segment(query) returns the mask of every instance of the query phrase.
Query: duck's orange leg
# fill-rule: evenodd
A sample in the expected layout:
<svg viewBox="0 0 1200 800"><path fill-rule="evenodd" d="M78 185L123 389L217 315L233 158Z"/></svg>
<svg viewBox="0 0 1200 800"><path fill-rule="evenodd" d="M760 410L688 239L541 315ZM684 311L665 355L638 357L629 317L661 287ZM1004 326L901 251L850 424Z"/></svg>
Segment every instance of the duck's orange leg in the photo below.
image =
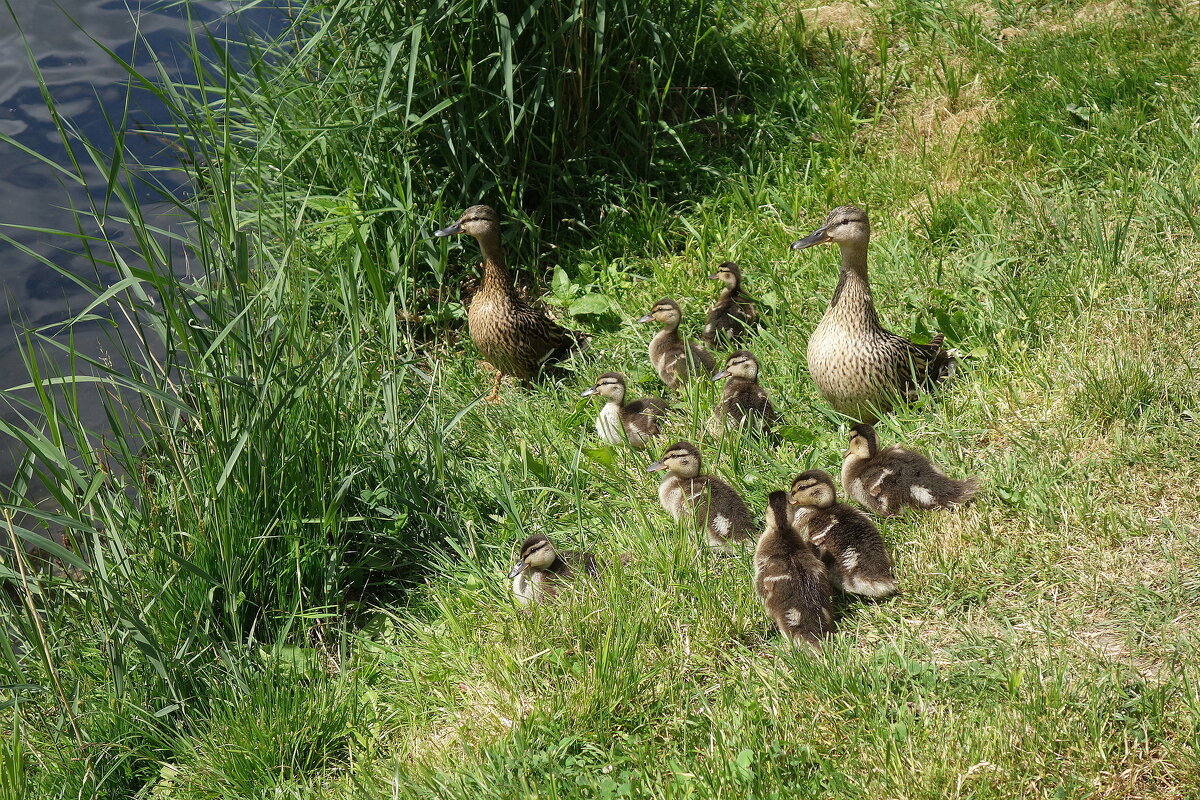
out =
<svg viewBox="0 0 1200 800"><path fill-rule="evenodd" d="M502 402L502 399L499 392L503 374L497 369L491 394L484 398L484 401L491 404L498 404Z"/></svg>

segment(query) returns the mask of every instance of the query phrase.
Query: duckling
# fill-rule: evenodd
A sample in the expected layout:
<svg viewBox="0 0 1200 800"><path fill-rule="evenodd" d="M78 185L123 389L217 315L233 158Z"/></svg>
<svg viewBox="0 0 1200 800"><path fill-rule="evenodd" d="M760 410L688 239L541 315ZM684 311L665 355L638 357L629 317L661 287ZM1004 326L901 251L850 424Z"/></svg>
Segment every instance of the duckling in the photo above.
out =
<svg viewBox="0 0 1200 800"><path fill-rule="evenodd" d="M705 534L707 544L713 548L729 550L735 544L743 546L751 544L755 529L751 512L737 492L725 482L716 477L700 474L701 458L698 449L689 442L680 441L665 449L662 459L652 464L646 470L650 472L666 470L670 473L660 483L659 497L662 507L677 521L690 520Z"/></svg>
<svg viewBox="0 0 1200 800"><path fill-rule="evenodd" d="M828 568L831 582L844 592L879 598L888 596L897 592L897 584L892 572L892 563L882 539L874 523L862 512L844 503L837 503L832 476L820 470L810 470L798 476L791 486L790 500L797 508L792 518L792 525L818 549Z"/></svg>
<svg viewBox="0 0 1200 800"><path fill-rule="evenodd" d="M738 265L734 262L727 261L719 265L716 272L707 278L722 281L726 286L720 292L716 306L708 312L701 339L710 348L732 343L754 326L758 318L756 305L742 294L741 289L742 274Z"/></svg>
<svg viewBox="0 0 1200 800"><path fill-rule="evenodd" d="M582 393L583 397L599 395L607 399L596 421L596 429L600 439L612 445L628 444L636 450L642 450L647 446L649 439L660 434L659 419L669 412L669 405L661 398L649 397L626 403L625 398L627 388L625 377L622 373L609 372L600 375L593 386Z"/></svg>
<svg viewBox="0 0 1200 800"><path fill-rule="evenodd" d="M876 422L880 413L887 413L896 397L911 401L919 390L931 390L936 383L955 374L956 362L952 353L943 348L943 335L937 334L929 344L917 344L890 332L881 325L873 303L866 260L871 228L866 212L854 206L843 206L830 211L824 224L811 235L792 244L792 249L797 250L829 242L839 244L842 260L839 281L824 315L809 339L807 350L808 368L821 393L833 409L859 421Z"/></svg>
<svg viewBox="0 0 1200 800"><path fill-rule="evenodd" d="M596 577L601 567L600 562L589 553L578 551L557 551L544 534L533 534L521 546L517 562L510 571L508 577L513 580L513 591L521 605L542 601L556 595L563 585L584 576Z"/></svg>
<svg viewBox="0 0 1200 800"><path fill-rule="evenodd" d="M765 391L758 382L759 365L756 358L750 352L743 350L734 353L728 357L724 369L714 376L713 381L728 379L715 410L715 416L721 421L727 420L737 426L747 421L768 430L777 426L780 419Z"/></svg>
<svg viewBox="0 0 1200 800"><path fill-rule="evenodd" d="M715 359L710 353L681 337L678 331L681 320L680 306L671 298L664 298L656 302L650 313L640 318L639 323L656 321L662 324L662 329L651 341L649 347L649 358L663 381L670 389L678 389L682 382L695 370L702 370L711 375L715 370Z"/></svg>
<svg viewBox="0 0 1200 800"><path fill-rule="evenodd" d="M467 317L468 327L472 340L485 358L497 371L492 393L486 399L490 402L498 402L500 381L505 374L516 377L526 384L546 366L566 358L573 351L585 348L590 338L586 334L561 327L542 312L531 307L521 300L514 288L501 242L499 216L490 206L476 205L467 209L455 223L434 233L437 238L463 233L475 237L483 256L483 279L469 305Z"/></svg>
<svg viewBox="0 0 1200 800"><path fill-rule="evenodd" d="M795 644L805 644L817 648L823 638L833 630L830 585L826 567L810 543L791 525L786 492L776 491L769 495L765 529L757 544L754 557L755 587L768 615L775 623L780 633Z"/></svg>
<svg viewBox="0 0 1200 800"><path fill-rule="evenodd" d="M977 479L956 480L948 477L922 453L895 445L880 451L876 432L870 424L860 424L851 429L848 448L842 470L842 484L849 495L868 509L883 516L896 515L906 505L921 509L950 508L969 500L979 488Z"/></svg>

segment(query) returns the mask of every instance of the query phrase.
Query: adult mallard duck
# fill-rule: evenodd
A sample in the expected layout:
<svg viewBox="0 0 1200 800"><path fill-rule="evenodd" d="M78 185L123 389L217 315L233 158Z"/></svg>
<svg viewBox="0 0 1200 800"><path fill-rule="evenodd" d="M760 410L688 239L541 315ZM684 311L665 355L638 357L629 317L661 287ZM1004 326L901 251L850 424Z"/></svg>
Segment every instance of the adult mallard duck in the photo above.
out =
<svg viewBox="0 0 1200 800"><path fill-rule="evenodd" d="M929 344L918 344L890 332L881 325L873 303L866 260L871 228L866 212L854 206L842 206L830 212L822 226L812 234L791 244L795 251L831 241L840 247L842 260L839 281L824 316L810 337L807 349L808 368L821 393L835 410L860 421L875 422L880 413L886 413L898 397L910 402L918 390L929 390L939 381L954 374L956 361L943 346L943 335L937 334Z"/></svg>
<svg viewBox="0 0 1200 800"><path fill-rule="evenodd" d="M734 262L727 261L719 265L716 272L708 278L722 281L726 285L719 294L717 305L708 312L701 339L708 347L713 348L733 343L758 321L756 305L741 292L742 275L739 266Z"/></svg>
<svg viewBox="0 0 1200 800"><path fill-rule="evenodd" d="M586 345L588 337L584 334L561 327L544 314L523 302L515 290L506 264L500 233L499 216L490 206L476 205L467 209L455 223L434 233L438 238L464 233L475 238L483 254L483 279L468 308L468 330L476 346L497 372L493 392L486 398L490 403L499 401L499 386L503 375L510 375L527 383L546 366L567 357L572 351Z"/></svg>
<svg viewBox="0 0 1200 800"><path fill-rule="evenodd" d="M854 427L851 431L842 471L842 483L848 495L868 509L883 516L897 515L905 505L921 509L952 508L969 500L977 491L979 484L975 478L960 480L949 478L922 453L896 445L881 450L874 427L864 423Z"/></svg>

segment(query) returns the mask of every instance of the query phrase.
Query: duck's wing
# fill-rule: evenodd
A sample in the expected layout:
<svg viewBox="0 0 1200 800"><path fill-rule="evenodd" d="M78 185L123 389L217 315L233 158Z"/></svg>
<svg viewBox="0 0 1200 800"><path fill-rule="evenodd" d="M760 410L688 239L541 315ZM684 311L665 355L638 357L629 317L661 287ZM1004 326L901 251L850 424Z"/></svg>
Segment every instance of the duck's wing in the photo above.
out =
<svg viewBox="0 0 1200 800"><path fill-rule="evenodd" d="M953 376L956 372L957 362L952 350L945 348L943 334L939 333L934 336L928 344L920 344L898 337L902 355L900 365L900 385L904 387L906 394L913 395L917 391L931 391L938 383Z"/></svg>
<svg viewBox="0 0 1200 800"><path fill-rule="evenodd" d="M717 371L715 357L709 352L703 348L689 342L687 346L689 349L689 357L692 363L708 372L709 374L713 374Z"/></svg>
<svg viewBox="0 0 1200 800"><path fill-rule="evenodd" d="M588 334L562 327L541 312L525 306L518 312L520 321L519 328L521 334L540 355L537 366L542 367L563 360L575 352L584 350L590 344L591 338Z"/></svg>
<svg viewBox="0 0 1200 800"><path fill-rule="evenodd" d="M632 413L643 414L647 416L656 417L662 417L667 415L670 411L670 407L667 402L659 398L651 397L647 397L628 403L625 407Z"/></svg>

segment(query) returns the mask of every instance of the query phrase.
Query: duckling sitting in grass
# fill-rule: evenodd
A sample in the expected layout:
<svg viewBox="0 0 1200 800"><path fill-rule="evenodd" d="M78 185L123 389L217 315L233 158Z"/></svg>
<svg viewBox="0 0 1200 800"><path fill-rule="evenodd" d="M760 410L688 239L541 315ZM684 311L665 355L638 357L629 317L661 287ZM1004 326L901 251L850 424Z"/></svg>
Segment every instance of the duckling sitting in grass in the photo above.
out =
<svg viewBox="0 0 1200 800"><path fill-rule="evenodd" d="M588 553L580 551L557 551L544 534L533 534L522 544L517 562L509 572L509 578L513 580L513 591L521 605L527 605L532 602L541 602L556 595L564 586L583 577L597 577L601 565L598 560Z"/></svg>
<svg viewBox="0 0 1200 800"><path fill-rule="evenodd" d="M487 205L476 205L467 209L455 223L435 232L436 238L466 233L476 239L483 256L483 280L468 306L467 323L471 338L484 357L497 371L492 393L485 399L489 402L500 402L499 388L503 375L512 375L527 384L548 365L566 358L574 351L585 348L590 338L586 334L561 327L542 312L531 307L522 300L514 288L505 260L498 213Z"/></svg>
<svg viewBox="0 0 1200 800"><path fill-rule="evenodd" d="M757 544L754 557L755 587L768 615L775 623L780 633L793 643L819 647L821 640L832 631L831 592L826 567L810 543L792 526L786 492L774 491L769 497L765 529Z"/></svg>
<svg viewBox="0 0 1200 800"><path fill-rule="evenodd" d="M670 389L678 389L682 382L697 371L712 374L715 370L715 359L710 353L684 339L678 331L681 321L681 311L679 305L671 298L664 298L656 302L650 313L640 318L639 323L658 321L663 327L649 343L649 357L659 376Z"/></svg>
<svg viewBox="0 0 1200 800"><path fill-rule="evenodd" d="M646 468L650 472L665 470L669 473L662 481L659 490L659 497L662 507L677 521L689 521L705 534L707 544L714 548L730 550L734 544L744 546L751 543L756 532L752 514L745 503L735 490L719 478L700 474L701 458L698 449L690 443L681 440L667 448L661 459Z"/></svg>
<svg viewBox="0 0 1200 800"><path fill-rule="evenodd" d="M870 510L883 516L897 515L905 505L921 509L952 508L969 500L978 490L978 481L974 477L963 480L950 479L922 453L895 445L880 451L876 432L870 424L860 424L851 429L848 448L842 470L842 483L849 496Z"/></svg>
<svg viewBox="0 0 1200 800"><path fill-rule="evenodd" d="M627 443L636 450L643 450L651 438L660 434L659 420L669 412L669 405L661 398L649 397L626 403L625 398L627 389L625 377L622 373L609 372L600 375L593 386L582 393L583 397L598 395L607 399L596 421L596 428L599 438L608 444L617 445Z"/></svg>
<svg viewBox="0 0 1200 800"><path fill-rule="evenodd" d="M874 523L862 512L844 503L837 503L832 476L820 470L810 470L798 476L791 486L790 500L797 507L792 518L792 524L800 534L814 545L826 563L832 583L843 591L852 594L881 598L897 592L897 584L892 572L892 563L884 543Z"/></svg>
<svg viewBox="0 0 1200 800"><path fill-rule="evenodd" d="M741 290L742 275L739 267L736 263L727 261L718 266L716 273L707 277L721 281L726 285L720 293L716 306L708 312L701 339L710 348L722 347L736 341L755 325L758 316L755 304L744 295Z"/></svg>
<svg viewBox="0 0 1200 800"><path fill-rule="evenodd" d="M780 419L765 391L758 382L759 364L751 352L743 350L734 353L728 357L724 369L714 376L713 381L727 379L721 398L714 411L714 416L723 425L730 422L737 427L746 423L765 430L771 430L779 424Z"/></svg>

